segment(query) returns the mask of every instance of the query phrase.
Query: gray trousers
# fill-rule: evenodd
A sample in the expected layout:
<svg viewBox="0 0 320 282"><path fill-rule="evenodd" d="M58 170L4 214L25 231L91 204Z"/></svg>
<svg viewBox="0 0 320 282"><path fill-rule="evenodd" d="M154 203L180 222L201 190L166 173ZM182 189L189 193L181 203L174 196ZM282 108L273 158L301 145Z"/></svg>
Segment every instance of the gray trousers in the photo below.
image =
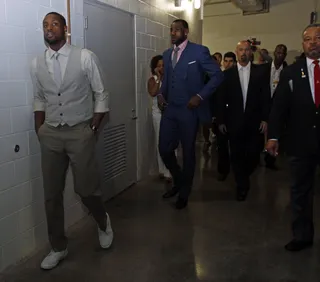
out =
<svg viewBox="0 0 320 282"><path fill-rule="evenodd" d="M98 194L100 183L98 168L95 158L95 153L96 139L88 121L71 127L66 125L64 126L53 127L45 123L40 128L38 132L38 137L40 142L42 158L43 186L44 186L45 204L49 240L54 251L61 251L66 249L67 245L67 238L65 237L64 222L64 217L63 196L65 185L67 171L70 163L72 171L74 183L74 190L80 196L83 203L92 214L101 229L105 231L106 225L106 216L105 209L100 196Z"/></svg>

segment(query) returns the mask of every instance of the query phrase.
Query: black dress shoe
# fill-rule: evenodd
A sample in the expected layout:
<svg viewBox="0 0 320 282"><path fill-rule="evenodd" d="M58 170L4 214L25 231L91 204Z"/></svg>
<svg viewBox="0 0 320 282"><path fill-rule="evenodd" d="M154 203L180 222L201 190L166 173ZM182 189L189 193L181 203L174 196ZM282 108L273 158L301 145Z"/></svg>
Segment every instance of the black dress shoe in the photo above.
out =
<svg viewBox="0 0 320 282"><path fill-rule="evenodd" d="M221 181L225 181L228 175L226 174L219 174L217 178L217 180L223 182Z"/></svg>
<svg viewBox="0 0 320 282"><path fill-rule="evenodd" d="M285 244L285 249L288 251L293 252L297 252L307 248L309 248L313 246L313 242L311 241L301 241L293 240L286 245Z"/></svg>
<svg viewBox="0 0 320 282"><path fill-rule="evenodd" d="M167 199L173 197L178 193L179 189L178 189L176 187L172 188L169 192L168 190L165 194L164 193L162 197L165 199Z"/></svg>
<svg viewBox="0 0 320 282"><path fill-rule="evenodd" d="M176 204L175 205L176 209L183 209L187 206L188 202L188 200L183 199L179 197L177 200Z"/></svg>
<svg viewBox="0 0 320 282"><path fill-rule="evenodd" d="M245 190L240 190L242 191L238 191L237 194L237 201L245 201L247 197L248 192Z"/></svg>

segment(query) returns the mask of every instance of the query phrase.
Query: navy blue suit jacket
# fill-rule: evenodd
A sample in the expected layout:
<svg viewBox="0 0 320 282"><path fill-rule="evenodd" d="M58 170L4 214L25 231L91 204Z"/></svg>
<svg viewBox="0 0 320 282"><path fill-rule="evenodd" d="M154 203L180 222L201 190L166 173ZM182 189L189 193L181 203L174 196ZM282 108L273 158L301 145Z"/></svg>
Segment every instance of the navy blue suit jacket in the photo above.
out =
<svg viewBox="0 0 320 282"><path fill-rule="evenodd" d="M182 53L177 64L181 64L180 69L185 72L184 81L187 87L186 88L189 93L185 94L191 97L198 94L202 97L203 100L197 110L199 120L203 123L211 122L212 116L210 109L210 105L209 98L223 81L223 73L218 64L211 58L208 47L190 42L189 42ZM167 101L168 91L168 77L167 75L172 64L171 64L173 48L170 48L164 52L163 56L164 68L164 76L160 92ZM205 75L207 74L210 79L205 85Z"/></svg>

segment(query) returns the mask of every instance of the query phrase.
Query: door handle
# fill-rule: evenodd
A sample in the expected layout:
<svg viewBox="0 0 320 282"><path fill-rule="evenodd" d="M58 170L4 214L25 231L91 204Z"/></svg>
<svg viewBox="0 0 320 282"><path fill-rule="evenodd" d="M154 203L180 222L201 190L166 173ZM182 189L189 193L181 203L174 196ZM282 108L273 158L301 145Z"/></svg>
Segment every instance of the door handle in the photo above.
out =
<svg viewBox="0 0 320 282"><path fill-rule="evenodd" d="M136 112L134 108L131 110L132 114L132 120L136 120L138 118L135 114L135 112Z"/></svg>

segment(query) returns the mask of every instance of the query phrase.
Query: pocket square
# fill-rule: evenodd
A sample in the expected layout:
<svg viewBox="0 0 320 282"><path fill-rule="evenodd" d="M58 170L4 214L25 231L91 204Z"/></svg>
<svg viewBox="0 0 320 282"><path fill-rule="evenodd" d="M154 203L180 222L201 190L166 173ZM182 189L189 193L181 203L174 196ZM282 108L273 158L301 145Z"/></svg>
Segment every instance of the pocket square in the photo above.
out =
<svg viewBox="0 0 320 282"><path fill-rule="evenodd" d="M196 61L192 61L187 64L190 65L196 63Z"/></svg>
<svg viewBox="0 0 320 282"><path fill-rule="evenodd" d="M291 80L289 80L289 85L292 92L293 90L293 81Z"/></svg>

